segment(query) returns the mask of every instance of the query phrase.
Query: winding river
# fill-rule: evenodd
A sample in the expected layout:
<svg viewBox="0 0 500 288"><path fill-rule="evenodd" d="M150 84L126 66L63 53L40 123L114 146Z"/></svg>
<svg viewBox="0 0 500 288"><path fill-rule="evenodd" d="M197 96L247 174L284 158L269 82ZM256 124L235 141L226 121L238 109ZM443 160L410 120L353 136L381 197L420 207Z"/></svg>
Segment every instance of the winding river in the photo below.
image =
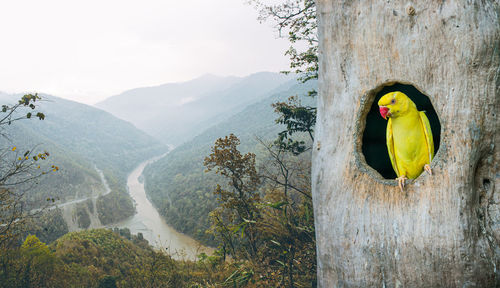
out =
<svg viewBox="0 0 500 288"><path fill-rule="evenodd" d="M175 259L192 260L196 260L196 255L204 252L208 254L212 254L214 249L209 247L203 246L198 242L192 238L184 234L178 232L173 228L167 224L146 196L144 185L140 180L143 171L146 165L155 161L157 157L142 163L133 171L129 175L127 181L128 190L136 205L137 214L121 222L111 225L114 227L123 228L128 227L132 234L142 233L144 237L151 245L168 253Z"/></svg>

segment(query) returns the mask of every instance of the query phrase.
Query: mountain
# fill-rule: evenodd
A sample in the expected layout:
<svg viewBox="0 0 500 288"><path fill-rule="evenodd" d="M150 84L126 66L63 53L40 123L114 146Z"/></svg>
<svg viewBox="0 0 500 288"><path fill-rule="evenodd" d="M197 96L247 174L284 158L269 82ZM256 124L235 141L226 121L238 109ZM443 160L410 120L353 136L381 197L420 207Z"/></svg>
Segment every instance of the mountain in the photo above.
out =
<svg viewBox="0 0 500 288"><path fill-rule="evenodd" d="M15 153L23 153L28 150L47 151L51 154L45 165L54 165L61 167L59 171L46 175L38 179L37 184L27 190L26 197L29 207L34 208L40 207L46 204L45 198L53 198L60 199L59 203L74 199L79 199L95 195L104 194L106 191L99 171L102 171L105 181L110 185L111 193L97 199L96 209L100 219L103 224L119 220L134 213L133 205L126 189L126 176L139 163L149 158L165 152L167 148L159 142L127 122L119 119L104 111L90 106L48 95L41 95L44 101L37 101L37 111L43 112L46 117L43 121L36 119L23 120L17 121L3 128L2 132L7 138L1 138L1 143L11 155ZM14 95L0 94L0 104L14 104L23 95ZM17 147L16 152L10 151L13 146Z"/></svg>
<svg viewBox="0 0 500 288"><path fill-rule="evenodd" d="M257 136L267 141L277 139L277 134L286 128L275 123L277 116L270 104L280 101L284 101L292 95L305 95L318 84L312 80L305 84L298 84L294 79L287 84L288 89L277 93L270 93L262 100L248 106L238 113L204 131L193 139L177 147L164 157L146 167L144 171L146 191L151 200L165 218L167 222L179 231L190 235L207 244L212 244L211 236L204 233L209 226L208 213L215 208L216 202L213 192L216 184L227 180L222 180L212 173L206 173L203 164L204 158L209 155L216 139L233 133L242 141L238 148L243 152L255 152L259 150ZM309 97L303 97L303 105L314 105L314 100Z"/></svg>
<svg viewBox="0 0 500 288"><path fill-rule="evenodd" d="M277 73L262 72L243 77L221 77L210 75L206 75L187 82L165 84L160 86L134 89L109 98L95 105L117 117L131 122L139 128L167 144L178 145L190 139L212 125L223 120L239 111L248 104L256 102L264 98L271 91L278 88L293 77Z"/></svg>

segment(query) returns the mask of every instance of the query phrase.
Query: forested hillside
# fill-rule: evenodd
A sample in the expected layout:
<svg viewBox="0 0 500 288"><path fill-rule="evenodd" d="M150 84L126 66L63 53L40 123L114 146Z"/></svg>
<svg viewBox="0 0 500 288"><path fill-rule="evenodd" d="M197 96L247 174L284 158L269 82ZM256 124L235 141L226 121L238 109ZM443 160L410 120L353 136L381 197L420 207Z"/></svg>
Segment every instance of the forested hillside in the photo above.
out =
<svg viewBox="0 0 500 288"><path fill-rule="evenodd" d="M213 192L220 178L211 173L205 173L203 162L217 138L223 137L232 133L238 136L241 141L240 150L245 152L262 150L256 137L269 141L276 139L279 132L286 128L275 123L277 116L271 104L280 101L284 101L292 95L305 95L316 86L316 81L310 81L305 84L298 84L294 79L288 84L289 89L278 93L271 93L263 100L248 107L224 121L208 129L190 141L176 148L163 158L145 168L144 172L146 191L154 204L169 223L179 231L186 233L205 243L214 244L212 236L204 232L210 227L208 215L216 206L216 199ZM311 103L315 100L307 97L302 97L304 106Z"/></svg>
<svg viewBox="0 0 500 288"><path fill-rule="evenodd" d="M0 140L5 147L16 147L16 151L21 154L32 149L49 152L50 156L44 165L57 165L60 169L55 173L51 173L39 179L38 184L26 193L26 201L31 209L43 206L47 204L46 198L54 198L59 204L69 200L82 198L99 193L104 193L105 190L96 168L102 170L112 192L98 199L98 212L103 224L115 221L133 213L133 207L125 186L126 175L139 163L149 158L164 152L166 147L129 123L114 117L108 113L89 106L48 95L42 95L42 101L37 102L37 108L45 114L45 120L17 121L13 126L4 126L3 133L9 136ZM22 96L1 94L0 99L2 104L15 103ZM22 190L28 187L17 187Z"/></svg>
<svg viewBox="0 0 500 288"><path fill-rule="evenodd" d="M179 262L160 252L152 249L140 235L130 235L130 231L124 230L113 232L109 230L101 229L69 233L48 246L35 236L28 236L19 249L9 250L0 255L0 264L3 268L0 272L0 287L10 288L19 287L130 287L197 287L209 283L222 283L224 278L230 274L226 271L215 271L208 260L197 262Z"/></svg>
<svg viewBox="0 0 500 288"><path fill-rule="evenodd" d="M220 122L240 111L246 106L267 97L271 91L287 89L283 84L287 83L292 77L277 73L261 72L241 78L237 77L220 77L208 75L186 82L166 84L160 86L134 89L109 98L95 105L122 119L129 121L144 131L168 144L178 145L190 139L211 126Z"/></svg>

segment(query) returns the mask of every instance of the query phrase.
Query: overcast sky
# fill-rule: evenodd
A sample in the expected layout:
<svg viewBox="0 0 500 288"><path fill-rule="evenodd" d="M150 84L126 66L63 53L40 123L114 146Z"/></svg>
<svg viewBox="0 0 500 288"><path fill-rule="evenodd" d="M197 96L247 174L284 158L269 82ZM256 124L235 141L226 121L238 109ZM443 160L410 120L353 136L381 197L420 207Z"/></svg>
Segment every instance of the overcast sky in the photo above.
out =
<svg viewBox="0 0 500 288"><path fill-rule="evenodd" d="M14 1L0 0L0 92L42 92L89 104L93 104L108 97L132 88L189 80L206 73L242 76L261 71L279 71L288 68L287 59L283 54L289 45L285 39L278 39L271 23L260 24L257 20L257 12L243 0L83 0L79 1L65 0L18 0Z"/></svg>

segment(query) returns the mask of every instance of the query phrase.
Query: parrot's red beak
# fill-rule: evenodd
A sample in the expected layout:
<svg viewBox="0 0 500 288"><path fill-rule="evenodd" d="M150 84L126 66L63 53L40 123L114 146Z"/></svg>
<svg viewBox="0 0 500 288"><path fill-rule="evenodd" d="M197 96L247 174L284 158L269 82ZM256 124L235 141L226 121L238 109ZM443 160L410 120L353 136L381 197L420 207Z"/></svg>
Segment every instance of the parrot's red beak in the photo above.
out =
<svg viewBox="0 0 500 288"><path fill-rule="evenodd" d="M379 106L379 110L381 115L384 119L387 119L387 116L390 116L389 108L388 108L384 106Z"/></svg>

